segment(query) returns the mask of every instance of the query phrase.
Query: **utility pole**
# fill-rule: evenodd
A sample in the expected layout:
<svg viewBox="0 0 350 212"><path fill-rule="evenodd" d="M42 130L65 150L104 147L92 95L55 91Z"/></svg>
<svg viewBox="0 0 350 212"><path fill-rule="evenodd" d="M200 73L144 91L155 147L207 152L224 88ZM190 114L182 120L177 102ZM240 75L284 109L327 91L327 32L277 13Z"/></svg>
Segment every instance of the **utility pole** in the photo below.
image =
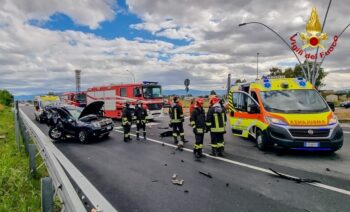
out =
<svg viewBox="0 0 350 212"><path fill-rule="evenodd" d="M229 72L227 82L227 97L228 95L230 90L231 82L231 75Z"/></svg>
<svg viewBox="0 0 350 212"><path fill-rule="evenodd" d="M79 93L81 90L81 70L75 70L75 74L76 86L76 93Z"/></svg>

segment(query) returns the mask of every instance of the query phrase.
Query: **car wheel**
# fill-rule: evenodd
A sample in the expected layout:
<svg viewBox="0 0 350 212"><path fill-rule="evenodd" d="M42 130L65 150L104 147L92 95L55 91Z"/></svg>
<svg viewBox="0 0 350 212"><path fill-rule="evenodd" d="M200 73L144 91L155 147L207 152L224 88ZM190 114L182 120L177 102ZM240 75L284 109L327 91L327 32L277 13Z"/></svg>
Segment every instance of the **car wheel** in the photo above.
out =
<svg viewBox="0 0 350 212"><path fill-rule="evenodd" d="M81 143L87 143L88 139L88 135L85 130L81 130L78 134L78 138Z"/></svg>
<svg viewBox="0 0 350 212"><path fill-rule="evenodd" d="M107 133L103 135L102 138L105 139L109 137L109 133Z"/></svg>
<svg viewBox="0 0 350 212"><path fill-rule="evenodd" d="M256 135L256 144L258 149L262 151L266 150L267 148L267 141L265 136L261 130L257 130Z"/></svg>
<svg viewBox="0 0 350 212"><path fill-rule="evenodd" d="M61 140L63 136L62 130L61 132L57 127L52 127L51 129L50 127L49 133L49 137L53 140L58 141L56 140Z"/></svg>

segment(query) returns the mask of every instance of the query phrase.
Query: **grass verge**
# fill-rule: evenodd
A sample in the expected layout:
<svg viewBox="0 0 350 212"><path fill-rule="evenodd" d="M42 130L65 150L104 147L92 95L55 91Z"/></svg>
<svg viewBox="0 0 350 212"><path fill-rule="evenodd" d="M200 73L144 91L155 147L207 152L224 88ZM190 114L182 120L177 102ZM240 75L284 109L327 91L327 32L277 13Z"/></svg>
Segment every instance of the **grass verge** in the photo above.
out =
<svg viewBox="0 0 350 212"><path fill-rule="evenodd" d="M20 152L17 148L15 140L15 134L14 119L12 109L1 105L0 108L0 135L5 136L5 138L0 139L0 211L40 211L41 206L40 187L40 178L48 175L45 167L40 168L34 178L30 177L29 172L29 159L25 152L21 141L22 146ZM42 161L39 155L37 158L37 167Z"/></svg>

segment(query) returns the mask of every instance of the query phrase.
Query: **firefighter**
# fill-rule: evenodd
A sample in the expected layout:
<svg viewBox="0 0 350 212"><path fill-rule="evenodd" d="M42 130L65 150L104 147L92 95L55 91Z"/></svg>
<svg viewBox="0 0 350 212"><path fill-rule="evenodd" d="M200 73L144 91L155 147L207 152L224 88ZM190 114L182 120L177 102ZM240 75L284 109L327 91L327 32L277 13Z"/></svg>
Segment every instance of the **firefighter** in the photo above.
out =
<svg viewBox="0 0 350 212"><path fill-rule="evenodd" d="M169 115L171 120L171 125L173 129L173 133L174 143L178 145L178 149L181 150L183 149L184 141L185 143L184 132L183 124L184 120L184 116L182 107L179 101L179 98L175 96L173 99L172 107L171 107L169 111ZM182 137L181 138L181 141L178 141L178 136Z"/></svg>
<svg viewBox="0 0 350 212"><path fill-rule="evenodd" d="M211 135L212 156L223 156L224 146L224 135L226 132L225 128L227 119L225 111L223 107L221 106L220 101L217 97L213 97L215 98L212 98L212 104L213 104L208 111L206 121L206 126Z"/></svg>
<svg viewBox="0 0 350 212"><path fill-rule="evenodd" d="M202 152L204 135L206 127L205 112L203 108L203 99L199 97L196 101L196 104L192 112L190 119L191 126L193 127L193 131L195 135L195 139L196 141L194 145L194 149L193 152L197 160L198 159L204 156L203 155Z"/></svg>
<svg viewBox="0 0 350 212"><path fill-rule="evenodd" d="M132 140L130 136L130 132L132 123L132 113L130 107L130 102L126 102L123 110L122 117L122 123L124 134L124 142L127 142Z"/></svg>
<svg viewBox="0 0 350 212"><path fill-rule="evenodd" d="M141 140L139 138L140 130L142 129L144 140L146 140L146 117L148 116L147 111L143 106L143 103L139 100L138 99L135 110L136 124L137 128L136 130L137 140Z"/></svg>

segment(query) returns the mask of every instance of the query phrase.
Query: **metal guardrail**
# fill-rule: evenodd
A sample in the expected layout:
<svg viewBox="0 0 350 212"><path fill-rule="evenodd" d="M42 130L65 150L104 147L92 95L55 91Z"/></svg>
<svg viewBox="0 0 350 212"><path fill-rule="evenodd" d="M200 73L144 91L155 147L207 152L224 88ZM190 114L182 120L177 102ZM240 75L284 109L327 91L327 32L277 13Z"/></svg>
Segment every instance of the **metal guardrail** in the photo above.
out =
<svg viewBox="0 0 350 212"><path fill-rule="evenodd" d="M62 153L52 142L50 138L46 136L20 108L16 103L15 112L15 118L16 140L19 149L19 134L21 133L24 141L24 145L27 153L30 157L30 172L34 174L36 170L35 157L35 150L29 143L29 139L32 138L48 170L50 178L42 178L42 211L52 211L54 195L58 195L62 203L62 211L70 211L75 212L86 211L84 204L77 192L79 190L86 196L96 211L112 212L117 211L98 191L89 181ZM51 183L53 188L53 190L49 188ZM75 183L74 187L71 180Z"/></svg>

